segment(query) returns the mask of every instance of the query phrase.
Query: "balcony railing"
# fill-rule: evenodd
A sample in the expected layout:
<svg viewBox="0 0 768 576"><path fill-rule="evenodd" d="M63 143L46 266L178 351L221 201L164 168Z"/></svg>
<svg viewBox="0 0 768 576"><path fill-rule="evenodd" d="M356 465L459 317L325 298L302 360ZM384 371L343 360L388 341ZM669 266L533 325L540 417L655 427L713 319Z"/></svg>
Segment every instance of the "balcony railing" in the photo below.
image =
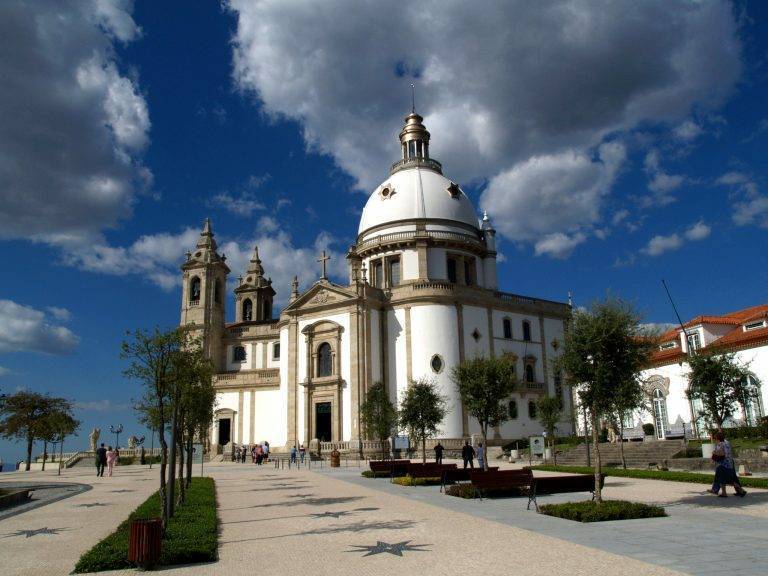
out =
<svg viewBox="0 0 768 576"><path fill-rule="evenodd" d="M429 158L411 158L394 162L391 167L390 173L393 174L401 170L416 167L421 167L433 170L442 175L442 164L436 160Z"/></svg>
<svg viewBox="0 0 768 576"><path fill-rule="evenodd" d="M357 245L357 250L359 254L375 248L388 245L402 243L413 242L419 239L430 239L434 241L450 242L464 244L477 248L484 247L479 238L475 235L457 232L443 231L407 231L405 232L396 232L382 235L363 241Z"/></svg>

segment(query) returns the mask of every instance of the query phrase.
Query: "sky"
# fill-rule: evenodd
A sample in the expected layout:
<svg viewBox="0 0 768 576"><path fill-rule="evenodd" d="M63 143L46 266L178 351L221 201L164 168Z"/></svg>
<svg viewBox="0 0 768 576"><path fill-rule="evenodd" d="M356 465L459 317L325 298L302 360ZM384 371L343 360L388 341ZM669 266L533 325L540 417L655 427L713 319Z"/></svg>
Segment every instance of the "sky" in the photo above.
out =
<svg viewBox="0 0 768 576"><path fill-rule="evenodd" d="M305 290L319 277L318 252L328 250L332 277L344 281L346 248L355 241L361 208L399 154L397 135L411 106L410 83L416 85L416 106L432 136L431 153L470 196L480 214L486 209L499 233L499 283L503 291L564 301L570 291L577 306L611 294L630 300L650 323L676 320L660 281L665 278L684 319L701 314L719 314L767 302L768 172L764 152L768 143L768 4L761 2L654 0L638 3L588 1L488 2L482 11L465 2L436 0L408 4L361 0L289 1L132 2L128 0L7 0L0 5L0 249L3 255L0 290L0 393L25 389L64 396L76 402L82 432L68 447L84 448L91 428L123 424L126 434L148 434L136 422L131 402L142 394L139 383L125 379L118 349L128 330L177 325L180 313L180 264L208 216L230 265L233 286L256 244L281 306L287 300L294 273ZM22 457L22 446L0 440L0 456L7 462Z"/></svg>

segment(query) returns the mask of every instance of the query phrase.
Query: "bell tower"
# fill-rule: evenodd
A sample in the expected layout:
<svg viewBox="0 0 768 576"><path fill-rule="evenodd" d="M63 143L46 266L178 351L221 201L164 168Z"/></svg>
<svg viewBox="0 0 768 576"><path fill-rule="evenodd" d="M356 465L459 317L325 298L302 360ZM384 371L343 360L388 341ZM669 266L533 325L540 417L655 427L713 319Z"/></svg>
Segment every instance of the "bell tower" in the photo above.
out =
<svg viewBox="0 0 768 576"><path fill-rule="evenodd" d="M226 256L218 254L210 220L206 218L200 237L193 252L186 252L187 260L181 267L183 278L181 317L181 325L190 327L202 341L202 345L207 357L212 361L215 369L220 369L224 362L222 341L225 322L225 292L227 276L230 270L226 263Z"/></svg>
<svg viewBox="0 0 768 576"><path fill-rule="evenodd" d="M244 278L240 277L238 286L235 290L236 322L267 321L272 320L273 306L273 298L276 293L272 286L272 279L264 277L264 270L258 252L258 247L255 247Z"/></svg>

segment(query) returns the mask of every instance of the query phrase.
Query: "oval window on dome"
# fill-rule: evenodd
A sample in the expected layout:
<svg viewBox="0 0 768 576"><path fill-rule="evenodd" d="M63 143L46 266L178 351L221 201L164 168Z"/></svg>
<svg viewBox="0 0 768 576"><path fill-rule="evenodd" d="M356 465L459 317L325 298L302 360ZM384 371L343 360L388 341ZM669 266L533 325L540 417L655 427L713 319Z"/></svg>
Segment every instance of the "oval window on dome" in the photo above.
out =
<svg viewBox="0 0 768 576"><path fill-rule="evenodd" d="M430 364L433 372L438 373L442 372L444 366L444 362L441 356L437 354L432 356Z"/></svg>
<svg viewBox="0 0 768 576"><path fill-rule="evenodd" d="M387 199L391 197L394 193L394 189L390 186L389 185L385 186L381 189L380 194L383 199Z"/></svg>

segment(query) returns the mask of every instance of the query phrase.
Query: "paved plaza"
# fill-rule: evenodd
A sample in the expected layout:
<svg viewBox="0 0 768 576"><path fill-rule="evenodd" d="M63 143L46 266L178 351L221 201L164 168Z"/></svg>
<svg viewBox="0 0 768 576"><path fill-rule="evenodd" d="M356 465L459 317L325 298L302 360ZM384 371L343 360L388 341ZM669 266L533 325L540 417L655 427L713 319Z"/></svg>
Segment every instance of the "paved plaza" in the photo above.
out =
<svg viewBox="0 0 768 576"><path fill-rule="evenodd" d="M205 471L216 479L221 527L219 562L162 570L174 574L387 574L396 573L425 575L512 573L526 575L575 575L768 574L768 562L763 557L768 541L768 491L752 490L746 499L719 499L701 494L706 486L609 477L604 497L665 504L670 517L583 525L526 511L526 498L463 500L441 494L438 487L401 487L383 479L362 479L359 468L280 469L225 463L208 467ZM92 488L0 521L0 543L5 575L68 574L81 554L110 532L156 487L156 470L126 467L118 469L115 478L96 479L89 469L68 471L59 478L49 473L11 474L0 477L2 484L24 480L46 484L84 484ZM540 496L540 503L581 499L582 495Z"/></svg>

